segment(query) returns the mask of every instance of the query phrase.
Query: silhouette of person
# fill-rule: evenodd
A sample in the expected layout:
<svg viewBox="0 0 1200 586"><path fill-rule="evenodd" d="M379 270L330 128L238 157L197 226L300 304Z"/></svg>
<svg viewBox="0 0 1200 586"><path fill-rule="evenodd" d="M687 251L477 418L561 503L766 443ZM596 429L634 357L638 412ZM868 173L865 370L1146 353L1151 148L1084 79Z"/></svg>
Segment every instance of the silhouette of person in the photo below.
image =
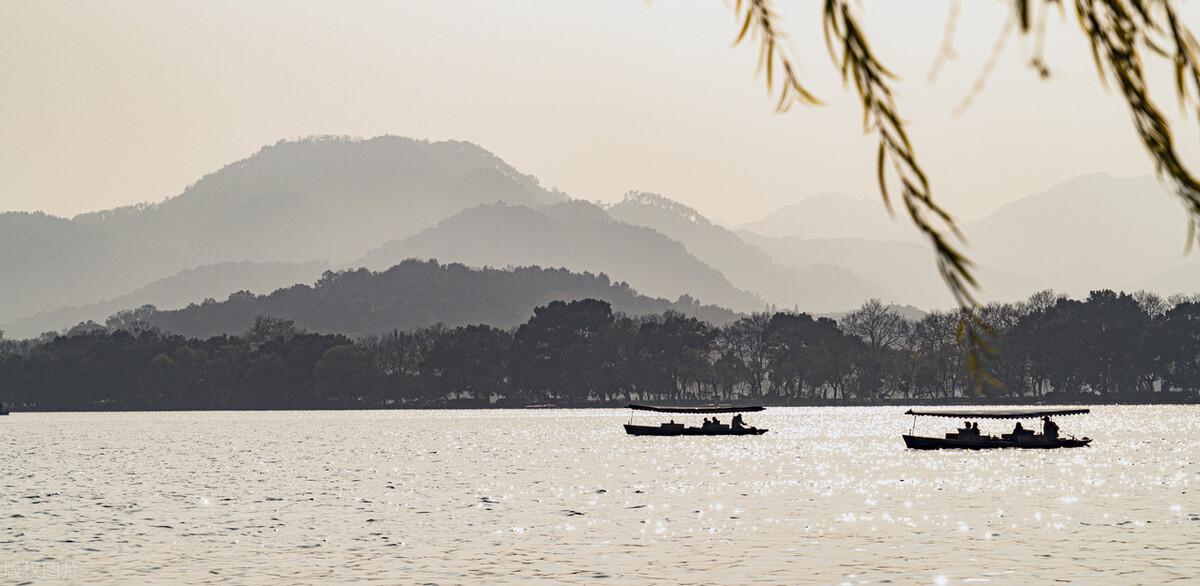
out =
<svg viewBox="0 0 1200 586"><path fill-rule="evenodd" d="M1043 422L1043 435L1049 439L1057 439L1058 435L1058 427L1048 416L1044 416L1042 420Z"/></svg>
<svg viewBox="0 0 1200 586"><path fill-rule="evenodd" d="M1024 433L1024 429L1020 421L1018 421L1015 426L1014 429L1013 433L1014 435Z"/></svg>
<svg viewBox="0 0 1200 586"><path fill-rule="evenodd" d="M740 429L744 427L744 422L741 414L738 414L733 417L732 422L732 427L736 429Z"/></svg>

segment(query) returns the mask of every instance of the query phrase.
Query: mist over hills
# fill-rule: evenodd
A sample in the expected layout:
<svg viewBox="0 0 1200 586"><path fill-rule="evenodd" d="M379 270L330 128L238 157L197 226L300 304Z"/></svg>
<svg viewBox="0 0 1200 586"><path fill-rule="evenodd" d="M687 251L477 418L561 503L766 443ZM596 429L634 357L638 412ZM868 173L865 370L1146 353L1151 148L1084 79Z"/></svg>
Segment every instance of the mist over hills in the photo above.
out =
<svg viewBox="0 0 1200 586"><path fill-rule="evenodd" d="M202 178L179 195L156 204L132 206L82 215L69 220L41 214L0 213L0 289L6 292L0 308L0 323L65 306L84 305L119 296L185 269L221 262L351 260L385 241L411 234L463 209L498 200L536 206L565 199L564 195L542 188L534 177L522 174L491 153L475 145L456 141L434 142L388 136L363 140L324 137L278 142Z"/></svg>
<svg viewBox="0 0 1200 586"><path fill-rule="evenodd" d="M1089 291L1104 288L1130 290L1148 288L1164 294L1197 292L1200 288L1200 269L1199 257L1182 253L1187 238L1186 218L1175 198L1153 177L1115 178L1101 173L1075 178L1035 195L1015 200L982 219L961 224L968 241L963 250L976 262L982 300L1012 301L1048 287L1074 296L1086 296ZM774 223L762 221L745 225L737 234L767 252L777 263L805 268L823 262L846 268L886 290L887 299L928 308L947 307L954 303L939 279L928 246L920 241L866 237L860 225L835 221L805 234L804 229L820 217L803 220L796 215L803 208L821 214L828 206L845 205L845 210L828 212L831 218L857 214L862 202L848 197L817 196L768 216ZM893 224L915 234L906 217L898 216ZM795 218L797 229L789 231L779 218Z"/></svg>
<svg viewBox="0 0 1200 586"><path fill-rule="evenodd" d="M1054 186L1042 193L1014 201L982 219L965 225L975 260L981 264L1001 271L1026 275L1050 287L1078 294L1100 288L1125 288L1182 265L1200 262L1200 257L1183 254L1187 236L1186 217L1179 202L1154 177L1116 178L1103 173L1076 178Z"/></svg>
<svg viewBox="0 0 1200 586"><path fill-rule="evenodd" d="M207 265L182 271L174 275L156 281L125 295L82 306L71 306L45 312L0 325L6 337L27 338L49 331L60 331L82 322L93 321L99 323L120 310L152 305L161 310L177 309L207 299L223 299L236 292L266 293L298 283L314 282L329 266L322 262L294 263L269 262L265 263L245 261Z"/></svg>
<svg viewBox="0 0 1200 586"><path fill-rule="evenodd" d="M435 258L445 262L458 262L473 266L498 266L523 265L568 268L572 270L607 274L630 283L645 295L670 298L689 295L704 303L718 305L739 311L755 311L765 308L765 302L753 294L739 289L719 271L696 258L681 244L654 230L616 221L599 206L583 201L574 200L537 209L503 204L484 205L461 212L410 238L389 242L369 254L355 265L381 270L409 258Z"/></svg>
<svg viewBox="0 0 1200 586"><path fill-rule="evenodd" d="M629 224L651 228L683 244L690 253L724 274L734 283L760 295L767 301L777 306L803 308L807 311L824 312L849 309L848 301L887 296L889 292L864 278L839 266L838 262L815 259L802 265L787 265L778 263L754 243L745 240L737 234L712 222L691 208L657 194L629 191L622 201L606 209L612 217Z"/></svg>
<svg viewBox="0 0 1200 586"><path fill-rule="evenodd" d="M850 238L884 241L918 241L918 235L908 224L902 213L893 218L879 199L861 199L842 194L824 193L807 197L796 203L781 208L759 220L738 226L738 231L746 231L769 237L797 237L813 239Z"/></svg>
<svg viewBox="0 0 1200 586"><path fill-rule="evenodd" d="M810 239L787 237L770 238L743 231L739 235L763 250L780 264L798 267L809 267L823 263L852 268L854 273L877 284L886 294L876 296L897 302L932 309L952 307L955 301L938 274L932 254L925 244L916 242L880 241L850 238ZM1014 274L1007 274L980 266L975 273L982 286L981 300L1018 300L1046 287L1030 277Z"/></svg>
<svg viewBox="0 0 1200 586"><path fill-rule="evenodd" d="M383 272L374 272L364 269L326 273L313 285L297 285L265 295L236 294L222 302L210 302L173 311L159 312L148 318L152 325L174 333L201 338L247 331L256 316L271 316L295 321L296 326L309 331L357 336L443 324L447 326L486 324L502 328L513 327L527 320L535 308L553 301L592 298L609 302L614 310L634 316L673 310L717 324L729 323L738 317L734 312L685 299L675 302L643 296L623 282L614 282L606 276L526 266L512 270L472 269L463 265L407 260Z"/></svg>
<svg viewBox="0 0 1200 586"><path fill-rule="evenodd" d="M522 174L488 151L471 143L456 141L433 142L390 136L361 140L326 137L276 143L204 177L177 196L158 204L78 216L75 221L103 232L139 239L144 244L180 245L202 263L232 259L293 261L320 258L336 261L351 260L384 240L411 234L455 212L484 203L502 201L526 205L539 205L562 200L566 196L543 189L534 177Z"/></svg>
<svg viewBox="0 0 1200 586"><path fill-rule="evenodd" d="M128 291L130 282L141 283L143 273L153 273L158 267L135 247L129 246L90 227L69 220L40 213L13 212L0 214L0 289L3 293L3 301L0 305L0 322L65 305L91 302Z"/></svg>
<svg viewBox="0 0 1200 586"><path fill-rule="evenodd" d="M460 141L435 142L387 136L363 140L326 137L281 141L203 177L180 194L157 203L61 218L39 213L0 213L0 326L10 336L29 336L149 303L164 308L176 308L244 290L263 292L313 280L324 267L387 269L413 258L484 267L535 266L602 274L652 298L695 300L741 312L760 311L770 304L817 313L845 312L870 297L930 309L954 304L935 271L932 256L905 217L890 218L879 202L829 194L810 197L732 232L680 203L655 194L631 192L619 203L600 207L549 189L481 147ZM1081 297L1094 288L1153 289L1165 295L1200 291L1200 257L1182 255L1187 228L1178 203L1152 178L1118 178L1093 174L1057 185L1040 194L1014 201L981 220L962 224L970 243L965 249L978 264L982 300L1015 300L1047 287ZM441 279L438 272L399 271L413 279ZM437 322L456 318L453 307L436 305L452 313L424 316ZM515 324L526 318L498 311L499 318ZM409 291L422 284L380 280ZM234 305L273 309L272 301ZM517 271L518 278L537 278L538 273ZM406 317L395 323L417 323L420 319Z"/></svg>

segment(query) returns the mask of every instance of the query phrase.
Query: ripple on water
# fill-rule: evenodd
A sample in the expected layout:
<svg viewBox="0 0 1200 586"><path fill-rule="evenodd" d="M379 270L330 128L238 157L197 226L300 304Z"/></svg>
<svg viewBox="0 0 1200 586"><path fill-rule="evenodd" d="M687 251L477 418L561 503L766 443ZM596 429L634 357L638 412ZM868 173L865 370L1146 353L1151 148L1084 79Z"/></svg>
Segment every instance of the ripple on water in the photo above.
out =
<svg viewBox="0 0 1200 586"><path fill-rule="evenodd" d="M1100 407L1090 417L1064 420L1064 430L1097 438L1090 449L1057 451L917 452L905 450L898 436L912 424L897 408L773 409L751 418L773 431L756 438L630 438L620 430L628 412L603 410L249 413L17 414L0 426L1 567L70 568L72 581L277 583L366 580L429 582L500 581L592 582L603 578L689 583L733 582L904 583L966 584L1111 578L1120 583L1195 579L1199 509L1193 505L1200 476L1200 448L1179 439L1200 433L1200 409L1193 407Z"/></svg>

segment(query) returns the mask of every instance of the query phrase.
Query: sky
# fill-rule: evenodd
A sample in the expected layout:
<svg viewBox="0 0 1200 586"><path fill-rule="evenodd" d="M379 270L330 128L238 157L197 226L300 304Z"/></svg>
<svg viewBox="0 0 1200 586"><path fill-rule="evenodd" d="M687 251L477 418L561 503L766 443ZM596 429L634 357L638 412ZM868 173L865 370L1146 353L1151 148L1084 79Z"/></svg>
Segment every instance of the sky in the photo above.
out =
<svg viewBox="0 0 1200 586"><path fill-rule="evenodd" d="M37 210L64 216L174 196L200 177L280 139L326 134L368 137L384 134L475 141L526 173L581 199L614 201L628 190L656 191L729 225L752 221L782 206L825 191L875 199L874 140L864 134L856 96L842 84L823 44L819 0L776 2L804 80L826 105L777 114L756 68L755 46L731 46L738 28L730 2L687 0L594 0L315 2L309 0L188 2L173 0L71 2L4 0L0 13L0 210ZM1073 16L1052 17L1044 50L1053 75L1044 82L1027 66L1033 47L1015 35L1007 41L983 92L961 116L954 112L980 77L1009 17L1008 2L961 1L951 59L931 81L929 73L943 42L950 2L862 0L862 17L879 56L899 76L897 102L932 181L935 198L967 221L1076 176L1099 171L1126 177L1153 173L1119 95L1103 88ZM1200 161L1200 136L1195 119L1183 120L1172 93L1162 91L1162 106L1175 117L1184 160ZM1185 21L1200 23L1200 2L1183 2ZM1169 90L1167 69L1154 68L1152 81Z"/></svg>

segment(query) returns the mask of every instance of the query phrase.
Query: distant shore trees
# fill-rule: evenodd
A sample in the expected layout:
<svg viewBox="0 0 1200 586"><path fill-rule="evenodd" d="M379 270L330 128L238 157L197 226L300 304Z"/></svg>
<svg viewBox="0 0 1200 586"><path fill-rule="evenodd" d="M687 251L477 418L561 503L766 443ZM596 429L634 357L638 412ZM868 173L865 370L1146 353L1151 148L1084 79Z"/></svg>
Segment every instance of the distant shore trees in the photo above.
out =
<svg viewBox="0 0 1200 586"><path fill-rule="evenodd" d="M243 335L191 339L144 327L142 319L116 319L33 340L0 340L0 402L29 410L286 409L557 405L570 406L620 405L626 402L764 402L774 404L879 404L893 402L1195 402L1200 391L1200 300L1104 291L1078 301L1043 291L1020 303L987 305L983 311L997 348L988 384L978 385L966 363L970 344L962 337L958 312L933 312L913 321L875 299L836 321L800 313L752 314L720 327L673 311L635 318L614 312L608 303L592 299L550 302L517 328L500 329L485 325L437 326L357 338L301 331L288 320L261 315Z"/></svg>

